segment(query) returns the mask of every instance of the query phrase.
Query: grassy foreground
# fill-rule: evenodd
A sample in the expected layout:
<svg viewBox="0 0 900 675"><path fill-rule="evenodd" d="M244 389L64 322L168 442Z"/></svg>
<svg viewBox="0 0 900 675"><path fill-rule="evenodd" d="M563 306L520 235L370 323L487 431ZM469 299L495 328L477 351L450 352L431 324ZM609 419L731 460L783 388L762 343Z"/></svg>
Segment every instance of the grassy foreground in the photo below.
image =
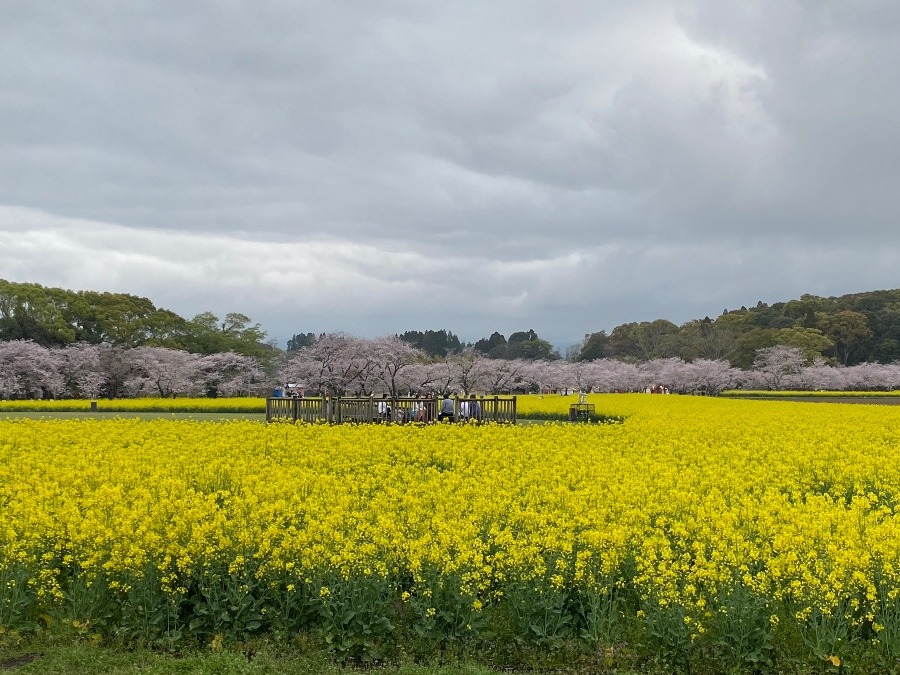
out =
<svg viewBox="0 0 900 675"><path fill-rule="evenodd" d="M180 654L159 653L146 650L129 650L83 643L56 644L32 641L15 649L0 649L0 672L12 672L23 675L34 673L45 675L122 675L139 672L146 675L196 674L201 675L342 675L360 671L356 668L345 668L331 662L324 653L302 654L282 654L265 648L255 651L222 650ZM402 675L493 675L498 672L478 666L433 667L409 665L385 668L381 672Z"/></svg>
<svg viewBox="0 0 900 675"><path fill-rule="evenodd" d="M209 649L179 652L165 652L97 644L89 640L56 634L46 634L19 641L13 647L0 640L0 671L25 675L39 673L43 675L122 675L138 673L145 675L357 675L363 670L357 665L343 666L336 663L327 652L318 650L285 651L266 643L229 647L215 651ZM511 671L507 668L496 669L472 663L457 663L453 665L427 665L407 663L368 667L367 671L388 675L500 675ZM614 672L620 675L654 675L664 670L648 670L638 671L609 668L600 662L559 670L516 670L519 675L564 673L587 675Z"/></svg>

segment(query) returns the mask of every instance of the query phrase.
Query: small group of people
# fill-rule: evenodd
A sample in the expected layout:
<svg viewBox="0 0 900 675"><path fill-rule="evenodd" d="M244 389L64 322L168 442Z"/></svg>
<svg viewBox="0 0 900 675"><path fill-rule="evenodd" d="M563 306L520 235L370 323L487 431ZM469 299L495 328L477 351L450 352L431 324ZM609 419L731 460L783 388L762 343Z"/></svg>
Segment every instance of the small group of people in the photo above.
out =
<svg viewBox="0 0 900 675"><path fill-rule="evenodd" d="M277 398L283 397L302 398L304 395L304 389L301 385L291 383L287 384L284 384L275 388L272 395Z"/></svg>
<svg viewBox="0 0 900 675"><path fill-rule="evenodd" d="M386 422L391 421L402 422L430 422L436 418L440 422L444 421L455 422L457 417L457 412L454 400L449 394L444 395L435 412L433 405L429 405L431 399L422 395L416 395L415 400L393 411L390 397L385 393L377 404L377 420ZM473 393L468 399L462 399L459 404L458 415L460 421L476 420L481 422L483 413L481 405Z"/></svg>
<svg viewBox="0 0 900 675"><path fill-rule="evenodd" d="M476 420L481 422L482 416L482 409L474 394L471 394L468 400L463 398L459 405L459 416L461 421ZM455 422L455 408L453 400L448 393L442 400L437 418L439 422L447 419L451 422Z"/></svg>
<svg viewBox="0 0 900 675"><path fill-rule="evenodd" d="M421 395L417 395L414 401L408 405L397 410L396 415L392 416L393 412L388 395L384 394L381 401L378 402L377 408L378 418L383 421L411 422L409 421L424 422L430 421L428 408L425 397Z"/></svg>

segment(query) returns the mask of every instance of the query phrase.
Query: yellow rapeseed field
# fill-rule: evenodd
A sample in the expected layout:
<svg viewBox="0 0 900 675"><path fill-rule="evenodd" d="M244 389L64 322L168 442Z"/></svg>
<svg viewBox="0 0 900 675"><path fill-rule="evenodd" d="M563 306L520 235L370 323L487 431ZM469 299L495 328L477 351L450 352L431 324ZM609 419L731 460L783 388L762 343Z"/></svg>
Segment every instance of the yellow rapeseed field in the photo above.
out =
<svg viewBox="0 0 900 675"><path fill-rule="evenodd" d="M107 412L230 412L264 413L266 408L265 398L241 397L221 398L164 398L100 399L96 402L100 411ZM39 400L26 399L22 400L0 400L0 417L5 413L25 411L30 412L88 412L91 408L91 401L86 399L55 399Z"/></svg>
<svg viewBox="0 0 900 675"><path fill-rule="evenodd" d="M445 611L462 617L462 630L478 633L477 617L528 601L522 630L537 640L563 636L613 641L618 627L638 626L670 649L688 649L704 642L733 649L736 660L753 658L731 645L748 621L763 634L755 648L766 659L771 639L799 639L816 659L838 659L841 648L861 641L893 658L900 655L900 408L862 405L807 404L634 394L590 396L598 412L625 418L624 424L350 426L114 420L0 421L0 626L23 624L43 615L109 622L108 630L134 619L126 610L137 591L169 608L164 632L180 621L184 630L219 632L237 627L240 601L247 608L238 634L290 624L291 629L315 628L333 620L336 602L374 602L378 611L445 632L449 623L433 624ZM520 405L565 413L573 398L547 396ZM204 613L218 601L216 593L233 598L228 622ZM534 612L570 619L535 629ZM351 595L368 583L382 595ZM424 608L403 614L394 605Z"/></svg>

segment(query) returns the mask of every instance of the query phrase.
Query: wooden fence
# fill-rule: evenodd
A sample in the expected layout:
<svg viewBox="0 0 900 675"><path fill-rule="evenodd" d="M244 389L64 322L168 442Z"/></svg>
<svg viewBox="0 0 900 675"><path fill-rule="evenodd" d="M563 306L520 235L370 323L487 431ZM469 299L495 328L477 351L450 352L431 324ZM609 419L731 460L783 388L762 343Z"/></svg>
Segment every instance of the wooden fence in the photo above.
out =
<svg viewBox="0 0 900 675"><path fill-rule="evenodd" d="M387 398L326 396L322 397L267 397L266 408L266 422L277 420L334 423L394 423L403 424L412 422L427 423L438 421L443 399L434 398L391 397ZM482 396L474 399L453 397L453 421L468 421L473 416L477 422L516 423L516 396ZM473 400L477 402L474 414L468 410Z"/></svg>

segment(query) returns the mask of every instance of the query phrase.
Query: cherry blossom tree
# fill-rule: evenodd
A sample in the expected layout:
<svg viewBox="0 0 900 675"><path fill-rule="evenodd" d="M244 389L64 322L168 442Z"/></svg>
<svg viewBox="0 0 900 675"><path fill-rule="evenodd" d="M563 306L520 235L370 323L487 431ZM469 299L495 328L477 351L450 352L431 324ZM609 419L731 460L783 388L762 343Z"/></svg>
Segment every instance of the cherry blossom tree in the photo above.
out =
<svg viewBox="0 0 900 675"><path fill-rule="evenodd" d="M0 395L4 398L39 398L56 395L64 391L65 385L64 380L59 371L60 358L57 352L41 346L30 340L0 341Z"/></svg>
<svg viewBox="0 0 900 675"><path fill-rule="evenodd" d="M895 390L900 388L900 364L895 362L890 364L874 364L884 373L881 379L884 383L887 390Z"/></svg>
<svg viewBox="0 0 900 675"><path fill-rule="evenodd" d="M279 371L278 377L283 382L302 382L308 390L324 392L344 393L357 384L357 389L362 373L367 377L370 373L364 368L371 365L371 360L364 357L365 341L345 334L337 333L323 336L312 345L301 348L292 357Z"/></svg>
<svg viewBox="0 0 900 675"><path fill-rule="evenodd" d="M399 390L409 392L413 394L430 394L435 388L436 375L442 366L442 362L417 362L402 370L398 378L397 385Z"/></svg>
<svg viewBox="0 0 900 675"><path fill-rule="evenodd" d="M64 381L66 395L73 398L84 398L95 399L99 397L106 383L106 379L101 362L101 347L97 345L82 342L69 345L63 349L57 350L59 366L59 371Z"/></svg>
<svg viewBox="0 0 900 675"><path fill-rule="evenodd" d="M726 389L734 388L743 380L740 369L732 367L728 361L723 359L697 359L685 366L685 385L682 391L699 391L709 395L716 396Z"/></svg>
<svg viewBox="0 0 900 675"><path fill-rule="evenodd" d="M535 362L535 368L540 369L541 373L540 377L542 386L547 390L554 391L561 393L568 393L568 391L575 388L574 378L572 375L572 364L563 360L544 360Z"/></svg>
<svg viewBox="0 0 900 675"><path fill-rule="evenodd" d="M777 345L776 346L764 348L757 350L753 365L753 369L767 389L775 390L780 389L787 378L800 373L804 363L804 354L800 348Z"/></svg>
<svg viewBox="0 0 900 675"><path fill-rule="evenodd" d="M127 394L127 384L132 378L135 368L135 364L130 354L131 350L121 346L104 343L99 345L98 353L99 365L104 381L102 394L110 400Z"/></svg>
<svg viewBox="0 0 900 675"><path fill-rule="evenodd" d="M136 395L158 395L163 398L197 392L201 378L200 362L202 356L183 351L159 347L139 347L130 350L129 355L134 366L133 372L126 385L128 389Z"/></svg>
<svg viewBox="0 0 900 675"><path fill-rule="evenodd" d="M542 393L549 388L545 383L547 378L544 369L545 362L539 361L527 361L521 372L521 391Z"/></svg>
<svg viewBox="0 0 900 675"><path fill-rule="evenodd" d="M398 385L403 385L402 372L417 363L422 362L425 358L425 353L395 336L389 336L380 338L370 343L366 353L373 366L373 371L377 380L384 385L391 396L398 396Z"/></svg>
<svg viewBox="0 0 900 675"><path fill-rule="evenodd" d="M210 395L237 396L243 396L248 395L254 380L260 370L260 366L254 358L232 352L223 352L201 357L198 364L199 380L203 387Z"/></svg>
<svg viewBox="0 0 900 675"><path fill-rule="evenodd" d="M491 359L471 349L432 362L420 351L395 336L370 340L332 333L295 352L278 373L281 382L299 382L312 392L370 395L385 390L394 396L404 393L499 393L513 391L639 391L659 383L678 393L701 392L716 396L724 389L737 386L768 389L891 390L900 387L900 364L863 363L855 366L829 366L820 360L804 366L802 349L781 345L758 350L751 370L738 370L722 359L697 359L687 362L677 358L656 358L639 364L612 359L575 362L552 360ZM81 397L140 395L172 396L205 391L223 395L246 395L262 374L257 360L230 351L205 356L159 347L129 348L78 343L51 351L28 340L0 342L0 397L70 396Z"/></svg>
<svg viewBox="0 0 900 675"><path fill-rule="evenodd" d="M487 359L483 364L484 374L483 387L487 393L499 393L508 392L520 386L522 382L522 374L529 362L522 359Z"/></svg>
<svg viewBox="0 0 900 675"><path fill-rule="evenodd" d="M686 364L679 357L653 359L639 365L638 370L643 376L641 383L644 390L658 385L662 385L671 390L683 391L683 376Z"/></svg>
<svg viewBox="0 0 900 675"><path fill-rule="evenodd" d="M602 378L602 368L597 361L581 361L570 364L570 375L575 388L580 392L591 392L598 388Z"/></svg>
<svg viewBox="0 0 900 675"><path fill-rule="evenodd" d="M897 381L891 367L875 363L863 363L854 366L836 369L842 371L844 382L843 389L852 390L891 390Z"/></svg>
<svg viewBox="0 0 900 675"><path fill-rule="evenodd" d="M460 388L458 380L457 371L449 360L445 359L434 363L429 367L430 377L434 390L441 395L447 395Z"/></svg>
<svg viewBox="0 0 900 675"><path fill-rule="evenodd" d="M597 391L610 392L631 392L641 390L644 374L640 372L635 364L623 362L613 359L602 359L595 362L598 368L595 387Z"/></svg>
<svg viewBox="0 0 900 675"><path fill-rule="evenodd" d="M488 359L472 348L465 348L460 353L448 355L445 361L452 376L452 381L461 392L466 395L474 391L483 390L488 378L489 368Z"/></svg>
<svg viewBox="0 0 900 675"><path fill-rule="evenodd" d="M841 371L844 370L827 365L821 358L811 365L803 367L797 375L795 379L799 389L808 390L842 390L846 388L846 383Z"/></svg>

